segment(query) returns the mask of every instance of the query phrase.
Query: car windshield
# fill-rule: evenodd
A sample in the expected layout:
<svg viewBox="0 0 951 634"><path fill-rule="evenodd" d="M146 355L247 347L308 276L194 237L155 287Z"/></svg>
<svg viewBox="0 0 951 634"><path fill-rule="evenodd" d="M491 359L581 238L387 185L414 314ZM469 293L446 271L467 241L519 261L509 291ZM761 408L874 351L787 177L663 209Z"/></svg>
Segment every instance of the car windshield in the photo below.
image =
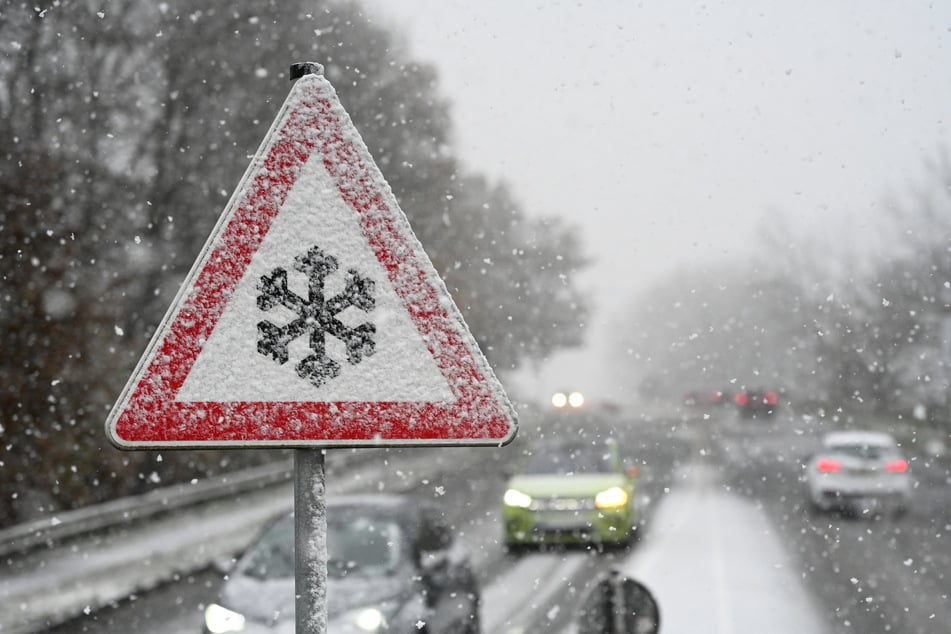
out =
<svg viewBox="0 0 951 634"><path fill-rule="evenodd" d="M341 517L331 516L328 520L328 573L333 576L388 574L396 570L403 561L403 546L405 542L403 531L395 521L364 513L352 512L341 514Z"/></svg>
<svg viewBox="0 0 951 634"><path fill-rule="evenodd" d="M261 579L292 578L295 574L294 541L294 523L292 517L285 517L272 525L261 537L238 564L238 572L250 577Z"/></svg>
<svg viewBox="0 0 951 634"><path fill-rule="evenodd" d="M894 449L890 447L882 445L863 443L842 443L829 445L829 451L839 454L847 455L859 458L876 460L892 454L896 453Z"/></svg>
<svg viewBox="0 0 951 634"><path fill-rule="evenodd" d="M607 448L583 447L559 448L550 450L540 449L533 453L524 468L523 473L536 475L543 474L560 474L569 475L576 474L609 473L615 471L611 454Z"/></svg>
<svg viewBox="0 0 951 634"><path fill-rule="evenodd" d="M327 527L328 573L331 577L341 577L353 574L362 575L388 574L397 569L403 561L404 535L399 525L393 520L365 510L357 511L346 509L329 514ZM286 517L272 525L249 551L237 568L244 575L260 579L290 578L295 576L294 539L294 523L292 517Z"/></svg>

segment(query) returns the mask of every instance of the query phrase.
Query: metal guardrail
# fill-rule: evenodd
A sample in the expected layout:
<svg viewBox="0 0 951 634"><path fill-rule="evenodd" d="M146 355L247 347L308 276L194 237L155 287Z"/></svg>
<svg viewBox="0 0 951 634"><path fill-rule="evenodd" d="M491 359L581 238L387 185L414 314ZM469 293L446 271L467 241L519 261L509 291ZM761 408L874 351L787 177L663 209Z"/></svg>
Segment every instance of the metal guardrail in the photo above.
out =
<svg viewBox="0 0 951 634"><path fill-rule="evenodd" d="M41 546L49 547L60 541L150 517L158 514L208 502L220 498L288 481L293 478L293 460L288 458L261 466L228 473L195 482L170 485L140 495L121 498L73 510L56 512L42 518L0 529L0 558L15 553L22 553ZM363 448L359 449L336 449L327 452L327 469L341 468L367 461L390 450L384 448ZM520 406L523 414L532 410L530 406L524 404Z"/></svg>
<svg viewBox="0 0 951 634"><path fill-rule="evenodd" d="M34 634L122 598L158 586L179 574L204 568L239 553L272 515L292 509L291 485L294 475L293 460L285 458L279 461L194 482L171 485L146 493L66 512L3 529L0 534L0 559L7 565L0 568L0 634ZM406 458L399 450L373 449L327 451L327 476L340 476L344 488L350 486L349 473L374 474L381 464ZM109 534L110 544L118 544L117 553L110 554L99 540ZM196 527L211 524L214 537ZM218 508L211 517L202 514L211 506ZM160 536L169 530L168 539Z"/></svg>
<svg viewBox="0 0 951 634"><path fill-rule="evenodd" d="M60 541L69 538L153 516L158 514L290 480L293 476L292 460L281 461L221 475L191 483L181 483L153 490L144 494L122 498L73 510L56 513L51 516L10 527L0 530L0 557Z"/></svg>
<svg viewBox="0 0 951 634"><path fill-rule="evenodd" d="M293 460L288 458L263 465L223 474L202 480L166 486L140 495L121 498L73 510L58 512L36 520L0 529L0 557L23 552L42 546L50 546L65 539L107 529L160 514L288 481L293 478ZM327 469L332 470L372 459L386 449L363 449L359 451L338 450L327 452Z"/></svg>

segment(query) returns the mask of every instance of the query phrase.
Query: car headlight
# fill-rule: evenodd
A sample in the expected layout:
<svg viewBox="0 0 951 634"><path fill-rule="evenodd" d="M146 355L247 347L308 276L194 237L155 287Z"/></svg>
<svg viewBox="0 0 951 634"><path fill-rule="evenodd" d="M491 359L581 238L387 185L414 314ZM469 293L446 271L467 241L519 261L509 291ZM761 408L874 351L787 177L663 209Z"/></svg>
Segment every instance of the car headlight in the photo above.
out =
<svg viewBox="0 0 951 634"><path fill-rule="evenodd" d="M532 499L529 495L515 489L510 488L505 492L503 500L505 505L514 507L527 508L531 505Z"/></svg>
<svg viewBox="0 0 951 634"><path fill-rule="evenodd" d="M381 631L387 627L387 620L382 611L374 607L369 607L350 611L333 620L332 625L329 629L333 632L343 634L352 634L375 633Z"/></svg>
<svg viewBox="0 0 951 634"><path fill-rule="evenodd" d="M615 486L600 492L595 497L595 506L598 508L614 508L626 505L628 501L628 492L621 487Z"/></svg>
<svg viewBox="0 0 951 634"><path fill-rule="evenodd" d="M205 613L205 625L209 632L213 634L223 634L231 632L240 632L244 630L245 624L245 617L242 615L217 604L212 603L207 606Z"/></svg>

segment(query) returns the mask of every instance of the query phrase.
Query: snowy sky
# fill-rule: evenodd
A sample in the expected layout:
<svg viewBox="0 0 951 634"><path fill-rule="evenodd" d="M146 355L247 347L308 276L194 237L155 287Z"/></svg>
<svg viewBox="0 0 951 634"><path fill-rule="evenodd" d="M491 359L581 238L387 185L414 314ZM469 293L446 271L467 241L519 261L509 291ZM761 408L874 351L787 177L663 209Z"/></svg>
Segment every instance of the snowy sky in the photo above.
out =
<svg viewBox="0 0 951 634"><path fill-rule="evenodd" d="M589 254L598 261L578 282L593 292L597 305L586 350L558 356L539 373L523 377L523 389L543 395L557 388L578 388L603 397L617 396L630 388L612 383L606 329L642 287L678 265L746 254L756 229L784 211L805 225L843 233L843 241L874 242L885 196L905 191L922 179L922 161L948 142L951 89L951 2L904 2L700 2L560 1L364 0L378 22L403 34L414 57L435 63L440 72L442 92L452 101L457 152L472 169L507 180L529 213L562 216L581 228Z"/></svg>

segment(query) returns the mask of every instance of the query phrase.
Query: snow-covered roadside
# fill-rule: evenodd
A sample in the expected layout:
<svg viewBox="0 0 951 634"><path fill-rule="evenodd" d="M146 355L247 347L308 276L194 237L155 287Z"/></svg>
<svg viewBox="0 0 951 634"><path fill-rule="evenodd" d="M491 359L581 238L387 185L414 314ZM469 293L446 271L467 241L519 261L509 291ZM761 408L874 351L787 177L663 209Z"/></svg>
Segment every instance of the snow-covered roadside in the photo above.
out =
<svg viewBox="0 0 951 634"><path fill-rule="evenodd" d="M288 481L174 511L131 526L90 533L65 543L6 556L0 569L0 634L24 634L41 631L49 624L55 624L163 583L177 575L204 568L213 562L228 559L247 545L269 519L293 508L292 482ZM375 459L348 466L339 474L328 473L327 490L329 495L340 495L367 489L369 482L375 490L396 492L408 489L445 468L445 461L451 461L457 468L467 468L483 459L484 454L477 452L458 452L429 450L375 454Z"/></svg>
<svg viewBox="0 0 951 634"><path fill-rule="evenodd" d="M483 631L509 634L522 633L522 628L512 625L511 621L525 612L534 610L549 603L552 597L576 575L590 556L582 552L575 552L556 557L540 554L525 555L516 565L482 589L482 607L481 618Z"/></svg>
<svg viewBox="0 0 951 634"><path fill-rule="evenodd" d="M621 568L623 572L647 585L660 604L662 634L687 634L701 631L713 634L743 634L749 632L769 632L775 634L810 632L816 634L826 631L792 561L785 551L779 535L772 527L764 512L753 503L723 489L710 469L701 465L693 465L685 479L686 484L665 496L654 515L646 537Z"/></svg>

